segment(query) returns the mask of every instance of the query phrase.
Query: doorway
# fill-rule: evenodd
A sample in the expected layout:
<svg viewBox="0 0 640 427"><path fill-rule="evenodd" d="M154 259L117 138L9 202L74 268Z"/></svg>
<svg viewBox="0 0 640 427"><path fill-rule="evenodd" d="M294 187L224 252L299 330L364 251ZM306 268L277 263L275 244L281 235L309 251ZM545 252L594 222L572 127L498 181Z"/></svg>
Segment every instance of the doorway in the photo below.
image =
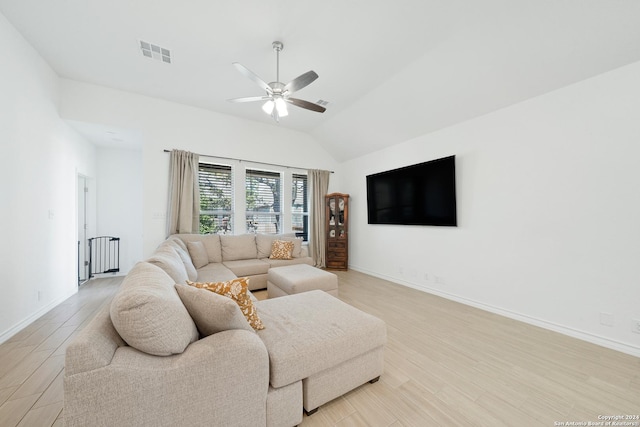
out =
<svg viewBox="0 0 640 427"><path fill-rule="evenodd" d="M89 268L89 254L88 239L95 235L95 196L94 198L95 183L92 178L79 174L77 176L77 236L78 258L78 286L89 280L90 275Z"/></svg>

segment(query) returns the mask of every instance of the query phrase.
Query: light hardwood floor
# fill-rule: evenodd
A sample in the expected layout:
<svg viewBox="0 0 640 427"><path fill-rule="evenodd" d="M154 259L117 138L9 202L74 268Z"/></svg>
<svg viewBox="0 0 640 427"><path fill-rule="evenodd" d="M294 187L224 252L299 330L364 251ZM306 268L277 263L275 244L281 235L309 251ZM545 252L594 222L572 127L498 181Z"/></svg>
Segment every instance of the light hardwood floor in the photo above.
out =
<svg viewBox="0 0 640 427"><path fill-rule="evenodd" d="M385 371L379 382L365 385L323 406L311 417L304 417L301 426L554 426L556 422L597 422L602 415L640 415L640 359L398 285L353 271L339 273L341 299L386 321L388 329L388 343L385 355ZM0 346L0 426L62 426L63 395L62 380L65 347L72 338L113 295L121 278L95 280L82 287L79 292Z"/></svg>

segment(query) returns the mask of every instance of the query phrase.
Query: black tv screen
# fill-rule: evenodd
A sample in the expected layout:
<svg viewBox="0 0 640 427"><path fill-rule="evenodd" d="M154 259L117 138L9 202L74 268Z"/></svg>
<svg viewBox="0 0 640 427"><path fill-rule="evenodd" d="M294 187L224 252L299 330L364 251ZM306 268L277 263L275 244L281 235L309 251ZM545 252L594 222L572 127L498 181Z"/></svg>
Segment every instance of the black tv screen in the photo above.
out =
<svg viewBox="0 0 640 427"><path fill-rule="evenodd" d="M455 156L443 158L367 176L367 190L368 224L376 224L423 225L446 226L457 226L455 170Z"/></svg>

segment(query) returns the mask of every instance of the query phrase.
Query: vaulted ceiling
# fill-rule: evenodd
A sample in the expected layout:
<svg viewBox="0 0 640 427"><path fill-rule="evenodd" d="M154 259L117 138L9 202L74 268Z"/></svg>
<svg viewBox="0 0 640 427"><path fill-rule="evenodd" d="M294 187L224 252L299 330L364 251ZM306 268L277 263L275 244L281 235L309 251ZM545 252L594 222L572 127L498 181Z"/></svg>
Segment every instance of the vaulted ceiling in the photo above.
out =
<svg viewBox="0 0 640 427"><path fill-rule="evenodd" d="M633 0L331 0L314 2L298 0L173 0L0 0L0 10L61 77L151 96L309 133L340 162L476 117L633 62L640 60L640 2ZM317 71L319 79L297 93L297 97L314 102L321 100L330 102L324 115L292 107L289 115L277 124L260 109L260 103L229 104L228 98L263 95L262 89L238 73L231 62L240 62L268 82L276 79L275 54L270 44L277 39L285 44L280 56L280 80L286 82L309 70ZM170 50L171 64L143 57L140 39Z"/></svg>

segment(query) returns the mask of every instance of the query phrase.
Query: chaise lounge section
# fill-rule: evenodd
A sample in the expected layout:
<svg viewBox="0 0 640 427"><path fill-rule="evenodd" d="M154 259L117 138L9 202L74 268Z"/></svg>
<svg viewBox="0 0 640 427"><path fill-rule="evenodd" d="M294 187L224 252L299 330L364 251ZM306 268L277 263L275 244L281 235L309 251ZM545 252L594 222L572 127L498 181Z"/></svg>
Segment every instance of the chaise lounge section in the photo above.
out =
<svg viewBox="0 0 640 427"><path fill-rule="evenodd" d="M184 283L190 280L247 282L235 277L235 272L249 273L266 287L266 274L256 261L273 266L283 266L259 251L258 241L275 241L288 236L214 236L180 235L169 237L148 260L137 264L125 278L116 296L79 334L68 347L65 362L65 421L67 426L105 425L168 426L184 425L195 426L292 426L301 423L303 409L311 414L321 405L369 381L374 381L382 374L386 327L384 322L347 304L320 290L258 301L247 291L265 329L253 330L234 300ZM302 249L298 256L284 261L284 265L307 264ZM249 255L252 240L255 248L255 258L241 258ZM220 254L216 248L216 237L220 245Z"/></svg>

